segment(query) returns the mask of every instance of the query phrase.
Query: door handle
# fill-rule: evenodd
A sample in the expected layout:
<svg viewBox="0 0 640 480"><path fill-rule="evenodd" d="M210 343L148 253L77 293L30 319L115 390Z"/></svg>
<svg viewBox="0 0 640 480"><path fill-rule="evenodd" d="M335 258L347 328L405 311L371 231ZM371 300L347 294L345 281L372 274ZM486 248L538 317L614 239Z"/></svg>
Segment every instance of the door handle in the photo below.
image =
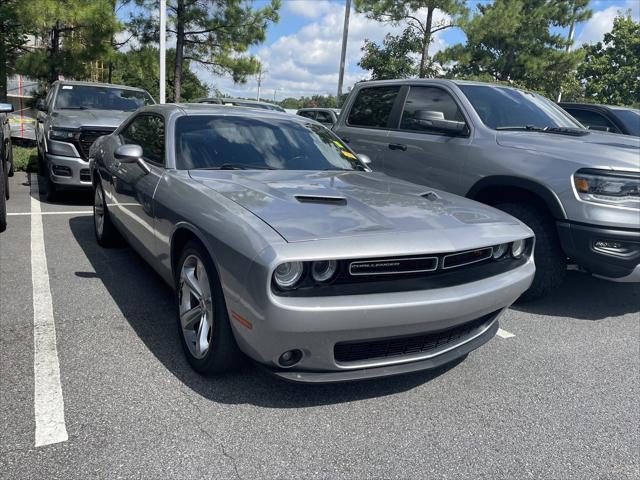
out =
<svg viewBox="0 0 640 480"><path fill-rule="evenodd" d="M394 150L398 150L405 151L407 150L407 146L403 144L389 144L388 147L389 149Z"/></svg>

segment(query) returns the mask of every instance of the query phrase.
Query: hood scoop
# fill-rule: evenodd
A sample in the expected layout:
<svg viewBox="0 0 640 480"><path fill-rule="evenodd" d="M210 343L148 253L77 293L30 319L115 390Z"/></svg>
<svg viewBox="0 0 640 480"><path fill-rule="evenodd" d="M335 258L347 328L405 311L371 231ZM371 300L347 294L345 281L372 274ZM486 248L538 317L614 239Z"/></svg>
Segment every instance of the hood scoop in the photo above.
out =
<svg viewBox="0 0 640 480"><path fill-rule="evenodd" d="M309 203L331 205L347 205L347 200L343 197L332 196L316 195L295 195L296 200L301 203Z"/></svg>

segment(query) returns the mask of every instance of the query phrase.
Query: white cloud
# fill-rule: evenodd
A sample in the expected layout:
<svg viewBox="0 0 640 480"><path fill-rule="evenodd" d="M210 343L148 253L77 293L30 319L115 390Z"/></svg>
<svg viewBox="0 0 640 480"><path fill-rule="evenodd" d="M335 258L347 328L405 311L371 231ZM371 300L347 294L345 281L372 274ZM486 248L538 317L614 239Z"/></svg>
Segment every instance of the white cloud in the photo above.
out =
<svg viewBox="0 0 640 480"><path fill-rule="evenodd" d="M290 12L296 15L311 19L318 18L325 14L330 13L340 8L339 4L332 3L327 0L289 0L285 2L285 8ZM344 6L342 6L342 10L344 11Z"/></svg>
<svg viewBox="0 0 640 480"><path fill-rule="evenodd" d="M335 94L337 89L342 35L344 10L324 1L317 1L318 5L327 3L331 8L314 21L302 27L295 33L281 37L269 45L258 49L257 54L267 71L262 85L261 96L272 99L274 89L278 89L276 98L318 94ZM368 19L363 15L351 12L344 84L345 91L357 81L367 78L368 74L357 66L365 39L380 42L387 33L398 34L403 30L404 25L393 26ZM213 77L200 74L200 78L228 94L251 97L257 94L257 82L254 77L245 85L234 85L230 79ZM444 48L446 44L437 32L430 48L430 55ZM447 20L446 16L436 14L435 22ZM426 12L418 11L417 15L426 17ZM288 4L309 3L295 1Z"/></svg>
<svg viewBox="0 0 640 480"><path fill-rule="evenodd" d="M593 16L584 25L576 43L576 47L585 43L592 44L602 40L605 33L610 32L613 26L614 19L621 14L626 14L627 10L631 10L633 18L637 21L640 11L640 0L627 0L626 4L611 6L602 10L594 12Z"/></svg>

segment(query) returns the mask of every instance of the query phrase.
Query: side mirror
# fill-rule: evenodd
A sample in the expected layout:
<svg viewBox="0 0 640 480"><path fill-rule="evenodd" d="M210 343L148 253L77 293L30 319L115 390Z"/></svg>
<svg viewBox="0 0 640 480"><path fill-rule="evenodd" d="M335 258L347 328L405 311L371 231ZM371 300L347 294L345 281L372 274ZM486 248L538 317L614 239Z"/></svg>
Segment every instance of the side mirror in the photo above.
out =
<svg viewBox="0 0 640 480"><path fill-rule="evenodd" d="M37 100L36 105L36 109L39 111L46 112L47 110L47 106L45 101L46 100L41 98Z"/></svg>
<svg viewBox="0 0 640 480"><path fill-rule="evenodd" d="M137 164L143 171L146 174L150 173L151 169L143 159L143 150L141 146L132 144L125 144L117 148L114 153L114 158L124 164Z"/></svg>
<svg viewBox="0 0 640 480"><path fill-rule="evenodd" d="M606 126L591 125L586 127L590 130L599 131L609 132L610 130L610 128Z"/></svg>
<svg viewBox="0 0 640 480"><path fill-rule="evenodd" d="M414 121L423 127L447 133L458 134L464 133L467 128L465 122L462 122L450 120L444 120L444 112L435 111L419 110L415 112Z"/></svg>
<svg viewBox="0 0 640 480"><path fill-rule="evenodd" d="M13 105L8 103L0 103L0 113L10 113L14 111Z"/></svg>

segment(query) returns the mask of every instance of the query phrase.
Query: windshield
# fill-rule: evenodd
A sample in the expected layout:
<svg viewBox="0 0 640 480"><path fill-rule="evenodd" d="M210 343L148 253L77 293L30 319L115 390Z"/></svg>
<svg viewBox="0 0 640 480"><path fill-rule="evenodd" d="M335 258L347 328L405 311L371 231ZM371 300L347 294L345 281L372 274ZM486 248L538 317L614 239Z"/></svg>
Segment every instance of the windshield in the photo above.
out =
<svg viewBox="0 0 640 480"><path fill-rule="evenodd" d="M546 127L584 128L579 124L549 100L537 94L503 87L484 85L464 85L457 85L466 96L485 125L493 129L525 126Z"/></svg>
<svg viewBox="0 0 640 480"><path fill-rule="evenodd" d="M612 108L618 118L620 118L626 127L629 131L631 135L640 136L640 110L630 109Z"/></svg>
<svg viewBox="0 0 640 480"><path fill-rule="evenodd" d="M235 116L192 115L179 118L175 126L177 168L185 169L214 168L276 169L283 170L364 170L363 166L356 157L332 132L321 126L311 122L306 123L276 118L250 118Z"/></svg>
<svg viewBox="0 0 640 480"><path fill-rule="evenodd" d="M150 95L146 92L134 90L100 86L78 85L61 85L56 98L54 109L60 110L67 109L94 109L105 110L134 111L143 106L155 103Z"/></svg>

